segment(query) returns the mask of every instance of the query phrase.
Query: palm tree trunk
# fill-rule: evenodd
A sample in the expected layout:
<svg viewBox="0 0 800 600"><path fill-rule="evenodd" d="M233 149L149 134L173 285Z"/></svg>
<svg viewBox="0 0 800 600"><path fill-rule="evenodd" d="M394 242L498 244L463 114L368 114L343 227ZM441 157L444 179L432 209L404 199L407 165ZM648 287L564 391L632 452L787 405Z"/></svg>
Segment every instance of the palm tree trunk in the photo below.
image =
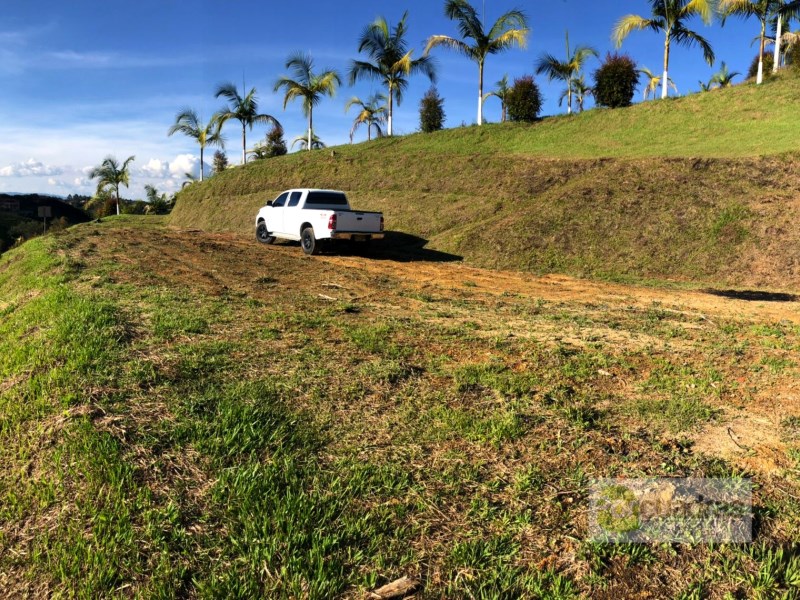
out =
<svg viewBox="0 0 800 600"><path fill-rule="evenodd" d="M759 55L759 61L757 79L757 86L763 82L763 59L765 46L766 24L766 17L761 24L760 46Z"/></svg>
<svg viewBox="0 0 800 600"><path fill-rule="evenodd" d="M572 112L572 96L571 81L572 81L571 77L568 77L567 80L568 89L567 87L568 107L568 114L569 116Z"/></svg>
<svg viewBox="0 0 800 600"><path fill-rule="evenodd" d="M201 183L203 182L204 178L204 170L203 166L204 154L204 148L201 144L200 149L200 179Z"/></svg>
<svg viewBox="0 0 800 600"><path fill-rule="evenodd" d="M664 69L662 83L662 99L666 99L668 95L668 70L670 51L670 32L668 31L666 35L665 45L664 60Z"/></svg>
<svg viewBox="0 0 800 600"><path fill-rule="evenodd" d="M118 217L120 214L120 204L119 189L119 185L115 185L116 206L116 213Z"/></svg>
<svg viewBox="0 0 800 600"><path fill-rule="evenodd" d="M479 63L479 87L478 104L477 123L479 126L482 125L482 118L483 96L484 64L482 60Z"/></svg>
<svg viewBox="0 0 800 600"><path fill-rule="evenodd" d="M243 139L242 146L242 165L246 164L246 127L244 121L242 124L242 141Z"/></svg>
<svg viewBox="0 0 800 600"><path fill-rule="evenodd" d="M388 135L390 138L393 134L393 126L392 128L393 120L393 89L390 83L389 87L388 120L388 127L387 129Z"/></svg>
<svg viewBox="0 0 800 600"><path fill-rule="evenodd" d="M782 16L778 17L777 25L774 56L773 67L773 73L777 73L781 60L781 44L782 30L783 20Z"/></svg>
<svg viewBox="0 0 800 600"><path fill-rule="evenodd" d="M308 144L307 151L311 151L312 147L313 115L313 110L309 105L309 110L308 133Z"/></svg>

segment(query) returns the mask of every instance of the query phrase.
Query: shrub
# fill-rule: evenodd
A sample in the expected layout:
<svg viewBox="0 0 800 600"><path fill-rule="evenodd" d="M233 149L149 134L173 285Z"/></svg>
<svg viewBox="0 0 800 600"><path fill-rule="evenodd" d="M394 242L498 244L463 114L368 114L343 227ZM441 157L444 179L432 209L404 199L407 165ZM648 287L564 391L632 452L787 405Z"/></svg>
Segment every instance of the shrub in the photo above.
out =
<svg viewBox="0 0 800 600"><path fill-rule="evenodd" d="M278 126L273 126L267 134L265 142L267 158L270 158L280 156L287 154L287 148L285 140L283 136L284 133L282 128Z"/></svg>
<svg viewBox="0 0 800 600"><path fill-rule="evenodd" d="M213 170L215 174L217 174L223 171L227 168L228 164L228 160L226 155L222 150L217 150L214 155L213 160Z"/></svg>
<svg viewBox="0 0 800 600"><path fill-rule="evenodd" d="M532 122L537 119L542 105L542 96L539 89L532 76L524 76L515 80L513 85L507 94L506 103L507 107L508 119L512 121Z"/></svg>
<svg viewBox="0 0 800 600"><path fill-rule="evenodd" d="M763 58L763 72L764 78L771 77L774 63L774 58L773 53L765 51ZM754 79L757 77L759 61L759 56L757 53L756 55L751 63L747 76L748 79Z"/></svg>
<svg viewBox="0 0 800 600"><path fill-rule="evenodd" d="M613 108L625 107L630 106L639 80L639 73L635 62L627 55L613 54L609 53L602 64L594 74L595 85L594 90L595 101L598 105Z"/></svg>
<svg viewBox="0 0 800 600"><path fill-rule="evenodd" d="M439 95L435 86L429 89L420 102L420 127L423 132L428 133L440 130L443 128L444 121L446 116L443 107L444 101Z"/></svg>

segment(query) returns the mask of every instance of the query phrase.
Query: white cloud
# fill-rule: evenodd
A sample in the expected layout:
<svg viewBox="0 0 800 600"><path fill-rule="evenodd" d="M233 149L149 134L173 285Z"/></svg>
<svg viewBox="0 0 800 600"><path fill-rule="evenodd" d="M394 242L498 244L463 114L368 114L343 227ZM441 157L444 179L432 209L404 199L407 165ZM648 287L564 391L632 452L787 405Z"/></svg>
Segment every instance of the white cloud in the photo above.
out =
<svg viewBox="0 0 800 600"><path fill-rule="evenodd" d="M153 158L151 158L140 170L142 174L147 177L162 178L166 176L169 166L166 162Z"/></svg>
<svg viewBox="0 0 800 600"><path fill-rule="evenodd" d="M31 158L26 161L0 168L0 177L34 177L58 175L63 172L63 168L46 165L40 161Z"/></svg>
<svg viewBox="0 0 800 600"><path fill-rule="evenodd" d="M173 178L183 178L187 172L188 173L199 178L199 167L200 161L199 157L189 154L177 155L174 160L169 163L169 170ZM205 168L206 174L209 170L207 164Z"/></svg>

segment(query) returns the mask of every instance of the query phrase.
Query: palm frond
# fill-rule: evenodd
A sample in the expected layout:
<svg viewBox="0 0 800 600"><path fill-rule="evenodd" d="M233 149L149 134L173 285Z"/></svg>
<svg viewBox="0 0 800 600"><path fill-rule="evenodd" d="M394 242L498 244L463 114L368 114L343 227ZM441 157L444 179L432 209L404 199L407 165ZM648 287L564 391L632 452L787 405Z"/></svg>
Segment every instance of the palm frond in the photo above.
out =
<svg viewBox="0 0 800 600"><path fill-rule="evenodd" d="M702 49L706 62L711 66L715 63L715 54L710 44L706 39L695 32L687 29L681 25L677 25L673 30L673 34L672 39L679 45L687 47L698 46Z"/></svg>
<svg viewBox="0 0 800 600"><path fill-rule="evenodd" d="M424 52L424 55L427 56L433 48L440 46L445 47L460 53L469 58L474 58L474 53L473 48L461 40L444 35L435 35L428 38Z"/></svg>
<svg viewBox="0 0 800 600"><path fill-rule="evenodd" d="M704 23L708 25L712 22L718 4L720 0L690 0L681 10L679 14L681 18L696 15L700 16Z"/></svg>
<svg viewBox="0 0 800 600"><path fill-rule="evenodd" d="M507 12L497 19L487 35L488 39L495 39L499 37L506 31L514 29L525 32L526 39L529 31L525 13L517 9L515 9Z"/></svg>
<svg viewBox="0 0 800 600"><path fill-rule="evenodd" d="M617 48L620 48L625 38L631 33L636 30L640 30L651 29L657 31L662 28L663 24L659 20L649 19L636 15L630 14L621 18L614 27L612 34L612 40Z"/></svg>
<svg viewBox="0 0 800 600"><path fill-rule="evenodd" d="M491 40L488 45L487 50L487 54L495 54L515 46L522 48L526 48L528 33L530 32L526 29L521 30L511 30L504 33L498 37Z"/></svg>

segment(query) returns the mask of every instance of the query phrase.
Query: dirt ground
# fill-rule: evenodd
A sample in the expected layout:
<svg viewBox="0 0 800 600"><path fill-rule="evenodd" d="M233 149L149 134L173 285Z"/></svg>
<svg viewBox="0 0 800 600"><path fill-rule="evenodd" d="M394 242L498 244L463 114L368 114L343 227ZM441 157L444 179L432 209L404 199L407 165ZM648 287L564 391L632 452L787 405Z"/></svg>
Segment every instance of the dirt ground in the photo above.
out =
<svg viewBox="0 0 800 600"><path fill-rule="evenodd" d="M492 333L495 322L502 320L502 328L514 328L514 321L505 314L497 318L497 309L510 303L538 301L553 303L573 311L594 313L656 310L683 320L685 327L716 327L717 321L738 321L748 324L800 324L800 297L791 294L741 290L661 288L582 280L562 275L537 276L525 273L484 270L463 265L456 257L415 247L400 248L377 244L367 254L329 253L313 257L304 256L298 245L283 243L263 247L251 239L231 234L172 229L119 229L114 234L87 238L90 253L95 245L108 245L114 260L148 266L147 271L176 284L199 288L214 295L234 291L256 296L274 293L274 284L305 290L323 302L363 302L376 311L387 311L401 317L418 312L424 304L419 297L457 298L466 294L485 309L455 316L480 323L482 331ZM695 448L765 474L781 474L788 466L785 440L781 436L781 423L789 416L800 414L800 386L790 383L758 390L746 406L725 406L722 417L694 435ZM564 331L559 324L542 324L541 330L516 330L515 335L528 335L544 341L555 339L578 345L588 337L624 347L644 347L655 342L646 331L636 335L595 324ZM375 285L381 281L390 281L392 285Z"/></svg>

